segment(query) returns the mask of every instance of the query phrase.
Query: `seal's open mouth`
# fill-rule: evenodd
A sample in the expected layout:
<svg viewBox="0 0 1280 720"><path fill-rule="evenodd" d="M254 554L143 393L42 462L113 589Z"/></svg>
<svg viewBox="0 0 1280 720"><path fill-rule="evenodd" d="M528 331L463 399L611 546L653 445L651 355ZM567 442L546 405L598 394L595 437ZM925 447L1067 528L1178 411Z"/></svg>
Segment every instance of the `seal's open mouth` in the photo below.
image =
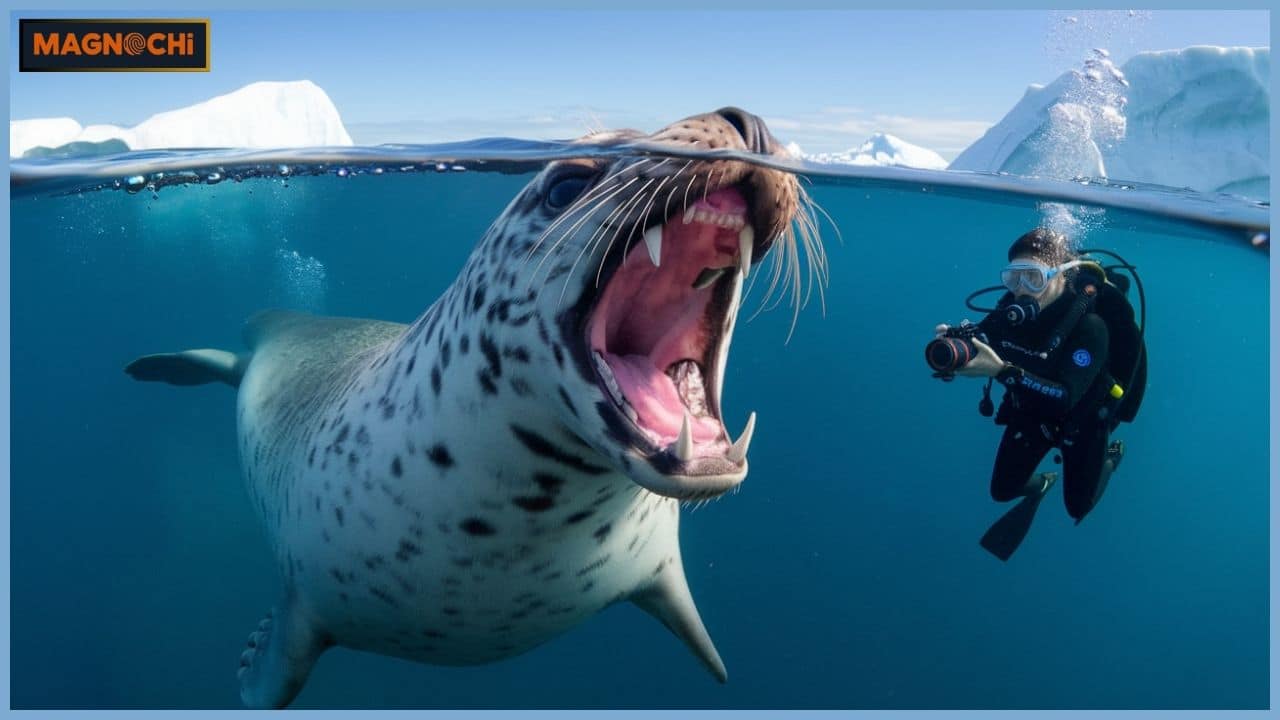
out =
<svg viewBox="0 0 1280 720"><path fill-rule="evenodd" d="M744 185L718 189L665 220L650 225L602 287L585 321L586 342L599 383L626 421L630 443L662 474L699 478L697 496L715 495L737 483L746 472L746 455L754 427L754 413L736 442L731 440L721 419L721 393L729 346L742 288L757 247Z"/></svg>

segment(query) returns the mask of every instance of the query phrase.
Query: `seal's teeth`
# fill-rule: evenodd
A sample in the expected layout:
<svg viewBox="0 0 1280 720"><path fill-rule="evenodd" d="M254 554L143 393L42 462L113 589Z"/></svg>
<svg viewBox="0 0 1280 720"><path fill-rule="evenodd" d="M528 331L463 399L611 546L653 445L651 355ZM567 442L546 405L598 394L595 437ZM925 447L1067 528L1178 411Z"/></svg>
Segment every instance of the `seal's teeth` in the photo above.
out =
<svg viewBox="0 0 1280 720"><path fill-rule="evenodd" d="M756 419L756 413L753 411L749 416L745 429L737 441L732 445L727 454L727 458L732 462L738 463L744 461L753 435Z"/></svg>
<svg viewBox="0 0 1280 720"><path fill-rule="evenodd" d="M715 282L723 275L725 268L704 268L694 282L692 286L694 290L701 290L710 286Z"/></svg>
<svg viewBox="0 0 1280 720"><path fill-rule="evenodd" d="M673 446L673 452L679 460L686 462L693 459L693 440L691 430L689 413L685 411L683 418L680 434Z"/></svg>
<svg viewBox="0 0 1280 720"><path fill-rule="evenodd" d="M663 225L659 224L651 227L644 232L644 240L650 259L655 267L660 266L660 260L663 230Z"/></svg>
<svg viewBox="0 0 1280 720"><path fill-rule="evenodd" d="M690 206L684 214L682 219L682 223L686 225L691 223L693 220L698 209L694 206Z"/></svg>
<svg viewBox="0 0 1280 720"><path fill-rule="evenodd" d="M604 381L607 388L614 401L620 405L625 404L625 400L612 370L599 351L595 351L593 354L598 373Z"/></svg>
<svg viewBox="0 0 1280 720"><path fill-rule="evenodd" d="M744 279L748 276L751 263L754 241L754 229L749 225L744 225L739 234L739 268Z"/></svg>

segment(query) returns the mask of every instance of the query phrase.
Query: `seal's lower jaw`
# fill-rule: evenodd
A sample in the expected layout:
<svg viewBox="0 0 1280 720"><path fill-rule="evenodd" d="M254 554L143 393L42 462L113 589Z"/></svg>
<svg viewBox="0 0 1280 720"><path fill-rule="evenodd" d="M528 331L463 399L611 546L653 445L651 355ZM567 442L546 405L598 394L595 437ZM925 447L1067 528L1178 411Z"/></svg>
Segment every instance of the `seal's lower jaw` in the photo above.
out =
<svg viewBox="0 0 1280 720"><path fill-rule="evenodd" d="M612 405L614 436L632 459L629 476L654 493L682 499L699 499L717 496L741 483L747 472L746 454L754 426L754 413L738 441L731 441L721 418L721 393L728 352L742 288L755 249L754 230L747 220L747 205L740 191L731 187L715 191L680 214L648 228L602 287L585 323L586 344L596 379Z"/></svg>

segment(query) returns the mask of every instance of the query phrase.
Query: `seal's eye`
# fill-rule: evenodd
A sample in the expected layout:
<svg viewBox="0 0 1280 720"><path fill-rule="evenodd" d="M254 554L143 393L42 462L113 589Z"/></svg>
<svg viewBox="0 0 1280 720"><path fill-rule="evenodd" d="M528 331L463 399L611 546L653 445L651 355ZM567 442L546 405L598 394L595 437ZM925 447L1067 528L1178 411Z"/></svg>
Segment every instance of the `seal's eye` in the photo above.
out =
<svg viewBox="0 0 1280 720"><path fill-rule="evenodd" d="M569 175L555 180L547 192L545 201L548 208L554 211L561 211L580 196L589 184L589 178L581 175Z"/></svg>

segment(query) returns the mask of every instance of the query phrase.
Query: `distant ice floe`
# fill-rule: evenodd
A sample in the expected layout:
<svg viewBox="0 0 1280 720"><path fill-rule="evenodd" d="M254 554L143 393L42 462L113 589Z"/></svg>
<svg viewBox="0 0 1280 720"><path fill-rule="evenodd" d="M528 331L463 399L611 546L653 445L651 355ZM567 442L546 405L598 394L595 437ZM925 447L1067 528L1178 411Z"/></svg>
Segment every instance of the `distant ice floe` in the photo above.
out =
<svg viewBox="0 0 1280 720"><path fill-rule="evenodd" d="M1189 188L1204 192L1226 192L1259 199L1269 198L1269 48L1230 48L1199 46L1180 50L1139 53L1118 69L1101 49L1078 70L1069 71L1045 87L1032 85L1018 104L986 134L957 157L948 168L1061 178L1084 176Z"/></svg>
<svg viewBox="0 0 1280 720"><path fill-rule="evenodd" d="M10 157L20 157L34 148L55 148L72 143L100 143L110 140L122 141L132 150L163 148L280 148L326 146L349 146L353 143L336 108L324 90L308 80L289 82L257 82L197 104L157 114L131 128L100 124L83 127L73 118L50 118L10 121Z"/></svg>
<svg viewBox="0 0 1280 720"><path fill-rule="evenodd" d="M890 134L877 132L861 145L843 152L833 153L805 154L797 144L791 142L787 147L793 155L813 162L827 164L842 164L860 166L898 166L931 169L945 169L948 163L934 151L912 144Z"/></svg>

